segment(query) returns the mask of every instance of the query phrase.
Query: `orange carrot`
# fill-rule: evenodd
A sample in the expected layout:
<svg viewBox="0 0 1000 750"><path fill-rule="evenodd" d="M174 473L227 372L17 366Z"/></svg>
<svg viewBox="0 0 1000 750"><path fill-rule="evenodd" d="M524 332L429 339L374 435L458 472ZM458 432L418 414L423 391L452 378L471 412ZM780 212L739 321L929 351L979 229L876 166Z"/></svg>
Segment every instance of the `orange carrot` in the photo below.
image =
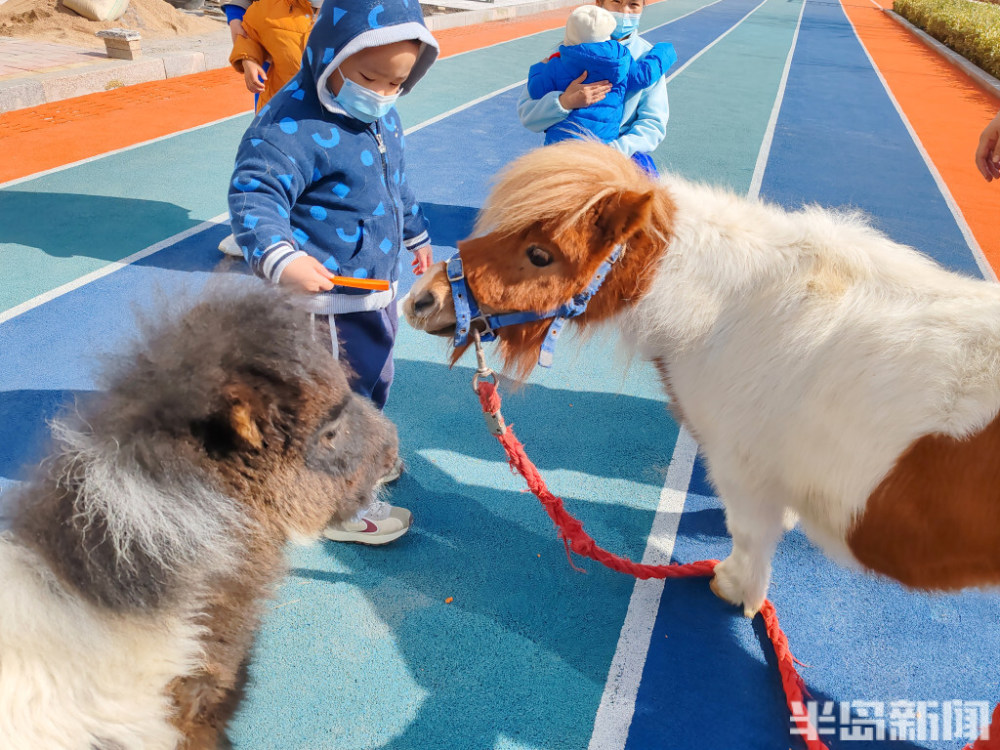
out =
<svg viewBox="0 0 1000 750"><path fill-rule="evenodd" d="M330 281L335 285L363 289L382 291L386 291L391 287L387 280L357 278L338 276L331 276Z"/></svg>

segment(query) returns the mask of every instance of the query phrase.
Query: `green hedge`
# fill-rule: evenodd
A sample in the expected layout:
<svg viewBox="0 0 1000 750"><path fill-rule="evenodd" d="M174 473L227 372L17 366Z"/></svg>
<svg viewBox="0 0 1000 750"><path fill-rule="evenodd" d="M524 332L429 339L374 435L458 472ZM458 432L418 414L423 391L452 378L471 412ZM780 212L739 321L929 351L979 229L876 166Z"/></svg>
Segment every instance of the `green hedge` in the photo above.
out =
<svg viewBox="0 0 1000 750"><path fill-rule="evenodd" d="M909 21L995 77L1000 78L1000 5L966 0L894 0L894 10Z"/></svg>

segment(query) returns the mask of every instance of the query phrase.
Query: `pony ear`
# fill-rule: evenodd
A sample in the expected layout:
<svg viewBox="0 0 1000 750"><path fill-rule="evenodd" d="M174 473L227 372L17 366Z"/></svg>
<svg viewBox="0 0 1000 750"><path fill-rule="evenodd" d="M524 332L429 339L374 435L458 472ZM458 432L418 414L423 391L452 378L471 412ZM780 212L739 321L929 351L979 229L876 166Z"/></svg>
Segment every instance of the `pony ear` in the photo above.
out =
<svg viewBox="0 0 1000 750"><path fill-rule="evenodd" d="M649 222L652 211L653 192L640 193L631 191L621 191L605 198L599 205L597 218L595 224L602 233L603 244L612 245L626 242Z"/></svg>
<svg viewBox="0 0 1000 750"><path fill-rule="evenodd" d="M263 415L258 395L246 383L231 383L222 390L227 401L228 417L228 423L237 437L251 447L258 449L263 446L263 439L256 420Z"/></svg>

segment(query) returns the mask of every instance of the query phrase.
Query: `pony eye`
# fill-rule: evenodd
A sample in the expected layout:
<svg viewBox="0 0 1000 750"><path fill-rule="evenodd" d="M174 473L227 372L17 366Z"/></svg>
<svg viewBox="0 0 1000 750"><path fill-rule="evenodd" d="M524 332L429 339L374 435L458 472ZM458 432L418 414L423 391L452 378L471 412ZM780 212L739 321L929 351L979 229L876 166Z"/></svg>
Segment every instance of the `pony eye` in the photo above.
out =
<svg viewBox="0 0 1000 750"><path fill-rule="evenodd" d="M543 267L552 263L553 259L551 254L546 250L536 245L532 245L527 249L526 253L529 260L534 266Z"/></svg>

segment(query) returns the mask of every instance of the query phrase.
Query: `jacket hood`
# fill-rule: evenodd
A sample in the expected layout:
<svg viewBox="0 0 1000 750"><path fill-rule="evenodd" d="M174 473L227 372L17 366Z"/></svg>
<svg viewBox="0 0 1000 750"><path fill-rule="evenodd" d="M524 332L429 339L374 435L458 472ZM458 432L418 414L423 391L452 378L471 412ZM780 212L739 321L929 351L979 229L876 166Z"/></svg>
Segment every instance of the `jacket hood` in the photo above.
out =
<svg viewBox="0 0 1000 750"><path fill-rule="evenodd" d="M617 41L607 41L560 46L559 53L567 64L587 70L588 74L587 81L594 81L606 80L616 81L621 80L628 70L631 63L631 56L627 48Z"/></svg>
<svg viewBox="0 0 1000 750"><path fill-rule="evenodd" d="M401 87L401 94L408 93L438 57L438 44L425 25L418 0L325 0L308 40L301 70L302 88L314 90L323 106L332 111L339 111L332 94L326 89L327 79L343 60L363 49L406 40L419 41L421 48L411 73Z"/></svg>

